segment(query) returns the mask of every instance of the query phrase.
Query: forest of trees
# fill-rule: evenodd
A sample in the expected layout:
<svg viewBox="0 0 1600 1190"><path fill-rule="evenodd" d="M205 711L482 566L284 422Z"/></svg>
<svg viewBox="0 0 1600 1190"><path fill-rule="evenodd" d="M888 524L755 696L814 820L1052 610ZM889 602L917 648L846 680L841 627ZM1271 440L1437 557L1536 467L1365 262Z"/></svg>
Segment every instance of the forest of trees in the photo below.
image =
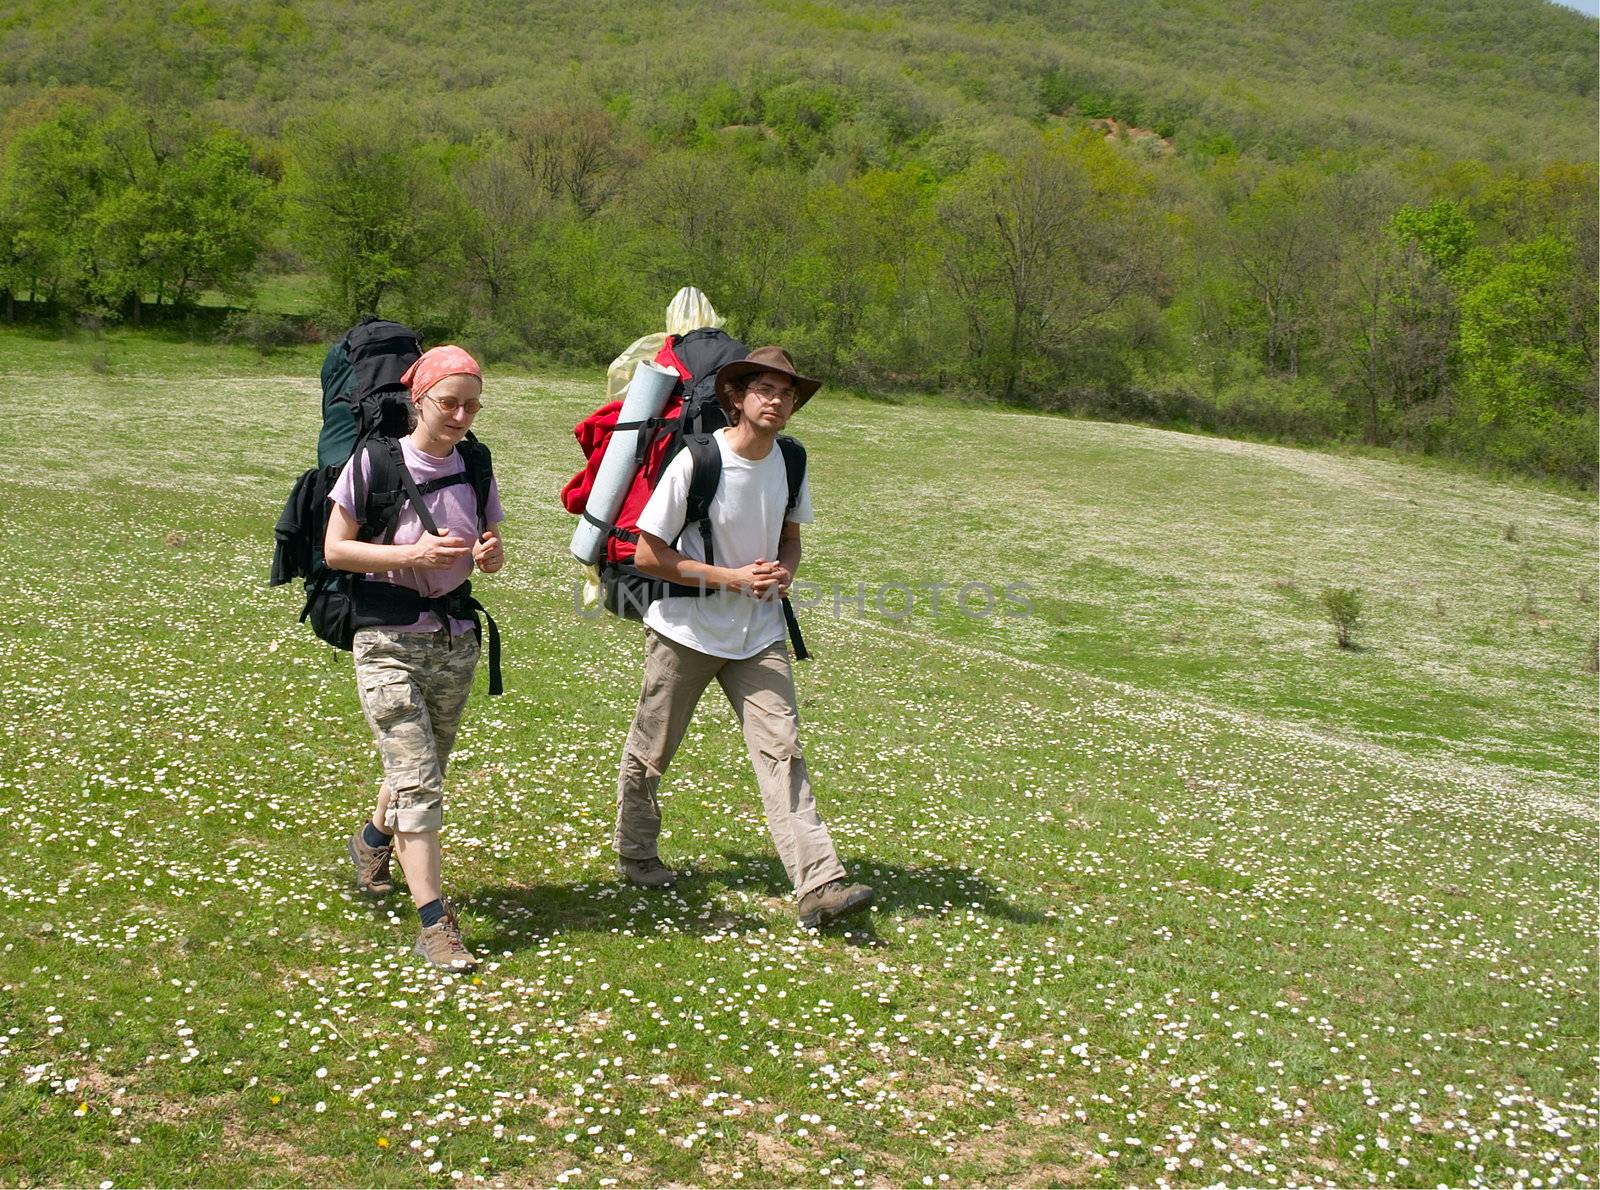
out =
<svg viewBox="0 0 1600 1190"><path fill-rule="evenodd" d="M1058 57L1023 70L1001 54L986 76L951 42L942 89L867 60L745 62L728 70L615 77L598 57L516 97L484 76L461 82L471 101L427 88L338 95L328 74L307 69L302 94L280 78L288 46L315 62L303 6L254 0L233 5L222 29L202 19L219 5L193 0L145 31L154 61L101 78L105 57L65 55L42 82L11 61L0 132L0 300L5 318L147 318L215 294L247 310L256 282L273 271L313 276L321 326L333 329L370 310L414 321L431 341L452 337L489 357L603 363L636 335L655 328L678 285L699 284L748 341L781 341L828 379L872 390L941 390L1029 406L1311 441L1347 440L1455 455L1593 485L1596 471L1596 168L1591 156L1463 146L1374 143L1354 120L1307 144L1315 114L1288 104L1280 123L1185 104L1181 88L1139 94ZM861 46L909 21L901 8L767 5ZM1484 67L1509 88L1554 74L1592 107L1592 46L1586 82L1570 69L1570 43L1536 22L1545 76ZM40 12L29 35L49 45L52 27Z"/></svg>

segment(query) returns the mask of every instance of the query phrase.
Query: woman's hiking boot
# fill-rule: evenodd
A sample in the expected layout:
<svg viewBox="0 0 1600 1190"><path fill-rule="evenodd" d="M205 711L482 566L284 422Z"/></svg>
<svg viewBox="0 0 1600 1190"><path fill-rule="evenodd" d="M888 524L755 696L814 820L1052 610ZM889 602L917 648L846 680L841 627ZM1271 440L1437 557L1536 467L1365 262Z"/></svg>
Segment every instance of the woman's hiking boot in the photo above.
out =
<svg viewBox="0 0 1600 1190"><path fill-rule="evenodd" d="M375 895L387 895L394 889L390 865L393 849L392 845L380 847L372 847L362 838L365 825L357 828L347 844L347 851L355 869L356 886L359 892Z"/></svg>
<svg viewBox="0 0 1600 1190"><path fill-rule="evenodd" d="M422 927L412 951L437 969L452 971L468 971L478 966L478 960L464 945L457 917L452 907L446 902L444 918L432 926Z"/></svg>
<svg viewBox="0 0 1600 1190"><path fill-rule="evenodd" d="M679 875L656 856L640 859L618 856L618 873L636 887L648 889L659 889L673 887Z"/></svg>
<svg viewBox="0 0 1600 1190"><path fill-rule="evenodd" d="M799 902L799 924L805 929L815 929L835 919L862 911L871 905L875 895L872 887L861 884L846 884L843 879L836 879L806 893Z"/></svg>

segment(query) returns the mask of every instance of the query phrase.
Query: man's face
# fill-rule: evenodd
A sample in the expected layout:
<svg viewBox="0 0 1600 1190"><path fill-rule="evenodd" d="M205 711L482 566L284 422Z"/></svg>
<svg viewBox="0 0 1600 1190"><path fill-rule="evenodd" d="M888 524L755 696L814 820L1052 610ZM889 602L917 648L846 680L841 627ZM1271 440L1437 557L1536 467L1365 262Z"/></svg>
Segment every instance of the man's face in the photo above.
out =
<svg viewBox="0 0 1600 1190"><path fill-rule="evenodd" d="M794 410L796 390L790 377L778 372L761 372L750 379L740 405L741 417L765 432L776 433L783 429Z"/></svg>

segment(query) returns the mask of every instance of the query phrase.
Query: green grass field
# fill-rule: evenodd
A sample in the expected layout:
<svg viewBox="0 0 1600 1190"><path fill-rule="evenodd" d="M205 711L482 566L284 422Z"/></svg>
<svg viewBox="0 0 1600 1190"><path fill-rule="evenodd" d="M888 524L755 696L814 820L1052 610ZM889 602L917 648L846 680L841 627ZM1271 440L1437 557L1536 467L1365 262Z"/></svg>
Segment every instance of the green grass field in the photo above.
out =
<svg viewBox="0 0 1600 1190"><path fill-rule="evenodd" d="M1593 498L1435 469L1063 419L822 394L795 421L811 452L817 512L801 574L829 592L803 618L817 660L798 667L806 745L820 802L847 864L880 891L871 919L850 934L799 932L730 713L709 696L668 779L664 856L690 873L671 896L621 888L608 849L617 756L637 692L642 649L637 627L577 616L558 488L580 461L569 427L598 400L598 377L490 377L478 432L496 449L511 563L479 590L506 633L508 695L474 694L447 793L446 880L485 968L466 980L419 967L408 898L375 904L352 893L342 841L367 809L379 770L343 656L296 623L297 592L266 587L272 521L317 436L316 352L255 354L128 337L66 343L0 335L1 407L17 468L6 494L0 734L0 1184L763 1185L1139 1184L1594 1185L1600 1148L1596 974L1596 516ZM1368 608L1353 652L1336 649L1316 596L1324 585L1357 586ZM1016 583L1032 614L965 614L962 585Z"/></svg>

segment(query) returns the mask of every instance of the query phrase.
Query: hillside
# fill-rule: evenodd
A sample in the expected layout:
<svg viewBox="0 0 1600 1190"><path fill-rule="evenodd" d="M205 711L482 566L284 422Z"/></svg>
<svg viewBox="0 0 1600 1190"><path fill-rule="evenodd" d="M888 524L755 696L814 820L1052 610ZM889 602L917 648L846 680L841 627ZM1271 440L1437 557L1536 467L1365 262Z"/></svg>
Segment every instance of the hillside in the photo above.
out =
<svg viewBox="0 0 1600 1190"><path fill-rule="evenodd" d="M30 0L0 16L0 319L51 326L159 319L270 350L341 330L373 310L496 360L595 365L658 324L666 301L685 283L705 290L742 340L783 343L829 382L876 392L940 392L1027 407L1301 443L1354 442L1474 460L1484 468L1596 484L1597 341L1596 21L1537 0L1456 4L968 3L535 5L475 0L443 8L302 0L191 0L70 7ZM202 302L237 310L221 328L195 318Z"/></svg>
<svg viewBox="0 0 1600 1190"><path fill-rule="evenodd" d="M1236 4L1195 0L849 3L810 0L685 4L596 2L531 6L499 0L468 0L445 7L322 0L164 0L141 6L21 0L0 17L0 111L47 83L96 85L193 107L258 135L277 135L286 119L324 104L380 96L384 107L412 104L461 127L488 126L522 106L588 87L664 134L695 120L704 101L720 91L753 92L789 81L824 81L838 88L847 122L921 139L1081 108L1173 131L1189 147L1226 134L1240 147L1286 157L1319 150L1395 156L1423 149L1448 155L1533 160L1593 157L1595 137L1595 21L1541 0Z"/></svg>

